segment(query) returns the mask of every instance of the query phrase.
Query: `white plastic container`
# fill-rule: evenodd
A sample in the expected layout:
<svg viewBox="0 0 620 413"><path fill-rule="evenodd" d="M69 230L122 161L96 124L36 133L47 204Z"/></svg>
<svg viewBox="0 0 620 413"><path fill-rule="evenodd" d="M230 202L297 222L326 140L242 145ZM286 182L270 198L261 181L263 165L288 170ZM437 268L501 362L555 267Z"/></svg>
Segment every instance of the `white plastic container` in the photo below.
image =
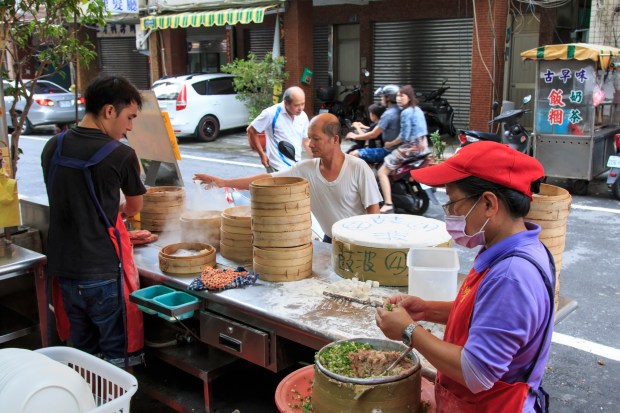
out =
<svg viewBox="0 0 620 413"><path fill-rule="evenodd" d="M451 248L431 247L429 248L411 248L407 256L407 264L409 268L408 285L408 293L426 300L439 301L452 301L456 297L457 289L457 276L459 268L459 262L457 250Z"/></svg>

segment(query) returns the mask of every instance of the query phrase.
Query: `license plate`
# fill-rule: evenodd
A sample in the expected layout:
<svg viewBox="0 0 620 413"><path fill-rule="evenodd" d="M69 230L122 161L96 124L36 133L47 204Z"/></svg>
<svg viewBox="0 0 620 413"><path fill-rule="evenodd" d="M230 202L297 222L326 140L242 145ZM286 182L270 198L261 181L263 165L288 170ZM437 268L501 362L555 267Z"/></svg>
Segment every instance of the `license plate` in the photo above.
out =
<svg viewBox="0 0 620 413"><path fill-rule="evenodd" d="M71 101L67 100L65 101L59 101L59 107L70 107L71 105Z"/></svg>
<svg viewBox="0 0 620 413"><path fill-rule="evenodd" d="M620 168L620 156L610 156L608 159L607 163L607 167L614 168Z"/></svg>
<svg viewBox="0 0 620 413"><path fill-rule="evenodd" d="M322 113L327 113L330 111L327 109L320 109L319 111L320 115Z"/></svg>

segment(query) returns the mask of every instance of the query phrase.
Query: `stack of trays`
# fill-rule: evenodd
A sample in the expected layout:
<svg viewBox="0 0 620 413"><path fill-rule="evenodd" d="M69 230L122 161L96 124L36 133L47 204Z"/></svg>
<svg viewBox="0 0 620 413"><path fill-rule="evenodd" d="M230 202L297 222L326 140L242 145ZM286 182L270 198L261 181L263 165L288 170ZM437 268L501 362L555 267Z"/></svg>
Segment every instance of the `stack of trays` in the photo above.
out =
<svg viewBox="0 0 620 413"><path fill-rule="evenodd" d="M169 225L173 227L169 229L175 229L184 207L185 193L184 188L172 186L149 187L144 196L143 208L140 213L140 221L141 229L157 232L165 231Z"/></svg>
<svg viewBox="0 0 620 413"><path fill-rule="evenodd" d="M226 258L238 262L244 262L252 260L252 248L251 211L250 206L236 206L224 210L221 214L220 249L221 255Z"/></svg>
<svg viewBox="0 0 620 413"><path fill-rule="evenodd" d="M253 268L255 272L260 274L262 280L273 281L294 281L308 277L312 272L312 256L310 202L310 194L308 181L302 178L290 177L281 177L256 180L250 184L251 198L252 230L254 251L253 256Z"/></svg>

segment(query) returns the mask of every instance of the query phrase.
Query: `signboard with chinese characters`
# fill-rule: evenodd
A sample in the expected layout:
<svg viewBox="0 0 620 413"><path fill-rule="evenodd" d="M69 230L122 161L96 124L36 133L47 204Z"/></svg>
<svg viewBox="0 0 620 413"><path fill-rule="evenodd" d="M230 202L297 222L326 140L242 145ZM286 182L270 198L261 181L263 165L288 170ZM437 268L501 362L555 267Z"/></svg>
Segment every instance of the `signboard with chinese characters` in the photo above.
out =
<svg viewBox="0 0 620 413"><path fill-rule="evenodd" d="M106 8L109 12L113 13L138 13L139 9L138 2L140 1L136 0L105 0Z"/></svg>
<svg viewBox="0 0 620 413"><path fill-rule="evenodd" d="M571 135L576 136L591 135L593 130L594 118L593 91L596 84L596 77L595 62L588 60L583 61L571 60L565 61L561 60L547 61L541 60L539 64L538 82L535 121L535 133L540 134Z"/></svg>

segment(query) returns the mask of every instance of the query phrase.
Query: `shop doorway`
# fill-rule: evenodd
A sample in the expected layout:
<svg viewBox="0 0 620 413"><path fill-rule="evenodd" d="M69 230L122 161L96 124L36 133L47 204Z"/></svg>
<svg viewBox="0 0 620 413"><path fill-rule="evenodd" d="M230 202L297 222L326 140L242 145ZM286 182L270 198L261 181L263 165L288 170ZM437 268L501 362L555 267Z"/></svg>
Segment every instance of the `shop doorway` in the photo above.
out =
<svg viewBox="0 0 620 413"><path fill-rule="evenodd" d="M334 78L334 85L337 94L336 99L342 100L347 93L341 94L345 88L351 89L355 85L359 85L361 68L360 61L360 28L359 24L351 24L347 25L340 25L335 27L335 46L336 72ZM340 86L336 86L339 81Z"/></svg>

